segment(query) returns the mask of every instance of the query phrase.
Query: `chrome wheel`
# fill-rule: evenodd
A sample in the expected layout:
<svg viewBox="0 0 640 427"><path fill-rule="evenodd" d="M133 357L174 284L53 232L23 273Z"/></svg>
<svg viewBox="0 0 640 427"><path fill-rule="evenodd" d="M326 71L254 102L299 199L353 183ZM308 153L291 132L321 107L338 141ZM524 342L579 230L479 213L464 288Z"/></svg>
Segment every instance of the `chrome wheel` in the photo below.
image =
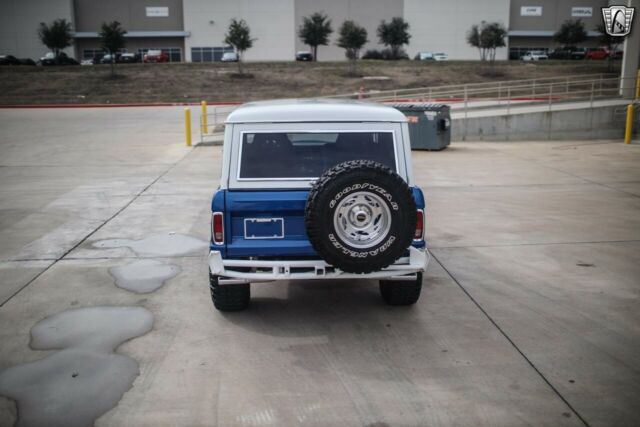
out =
<svg viewBox="0 0 640 427"><path fill-rule="evenodd" d="M334 226L339 238L344 242L355 248L370 248L381 242L385 238L389 232L391 224L391 214L389 208L382 198L376 194L363 191L350 194L338 204L334 214Z"/></svg>

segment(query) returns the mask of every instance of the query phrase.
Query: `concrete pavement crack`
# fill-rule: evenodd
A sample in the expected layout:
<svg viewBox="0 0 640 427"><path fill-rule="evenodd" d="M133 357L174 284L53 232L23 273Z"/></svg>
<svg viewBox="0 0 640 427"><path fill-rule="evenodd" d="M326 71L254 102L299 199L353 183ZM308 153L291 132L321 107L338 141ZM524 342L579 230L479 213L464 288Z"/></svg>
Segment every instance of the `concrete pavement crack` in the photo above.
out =
<svg viewBox="0 0 640 427"><path fill-rule="evenodd" d="M151 187L176 167L198 148L196 146L154 179L140 191L137 193L121 208L86 235L79 241L59 257L54 259L52 263L37 274L25 284L3 301L0 304L0 308L1 308L45 273L77 248L92 236L124 211L144 193Z"/></svg>
<svg viewBox="0 0 640 427"><path fill-rule="evenodd" d="M590 427L589 424L571 404L539 369L533 362L518 346L513 340L498 324L491 316L470 293L443 264L432 252L431 254L432 258L439 264L446 273L490 322L511 345L538 375L548 386L562 401L568 408L586 427Z"/></svg>

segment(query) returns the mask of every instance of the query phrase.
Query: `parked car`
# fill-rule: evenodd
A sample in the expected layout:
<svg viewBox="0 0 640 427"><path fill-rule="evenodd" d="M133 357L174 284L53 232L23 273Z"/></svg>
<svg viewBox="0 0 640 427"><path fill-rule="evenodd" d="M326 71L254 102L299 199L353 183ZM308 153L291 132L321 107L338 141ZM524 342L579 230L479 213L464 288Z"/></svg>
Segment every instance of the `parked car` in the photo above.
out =
<svg viewBox="0 0 640 427"><path fill-rule="evenodd" d="M237 53L233 52L224 52L221 58L222 63L223 62L237 62L239 59Z"/></svg>
<svg viewBox="0 0 640 427"><path fill-rule="evenodd" d="M307 51L300 51L296 53L296 61L313 61L313 56L311 52Z"/></svg>
<svg viewBox="0 0 640 427"><path fill-rule="evenodd" d="M547 60L548 58L547 54L543 51L527 51L521 58L521 60L526 61L532 61Z"/></svg>
<svg viewBox="0 0 640 427"><path fill-rule="evenodd" d="M19 59L14 56L10 55L0 55L0 65L21 65L21 63Z"/></svg>
<svg viewBox="0 0 640 427"><path fill-rule="evenodd" d="M562 60L566 60L571 59L571 54L574 48L556 48L548 54L548 58L551 59Z"/></svg>
<svg viewBox="0 0 640 427"><path fill-rule="evenodd" d="M86 65L97 64L101 64L102 59L105 55L105 53L97 53L90 59L84 64ZM90 60L90 64L89 62Z"/></svg>
<svg viewBox="0 0 640 427"><path fill-rule="evenodd" d="M433 59L436 61L443 61L448 60L448 55L444 53L434 53L433 55Z"/></svg>
<svg viewBox="0 0 640 427"><path fill-rule="evenodd" d="M120 62L125 63L137 63L141 61L141 58L139 54L131 53L124 53L120 55Z"/></svg>
<svg viewBox="0 0 640 427"><path fill-rule="evenodd" d="M585 58L587 59L596 60L603 60L609 57L609 50L604 48L596 48L592 49L589 49L586 54Z"/></svg>
<svg viewBox="0 0 640 427"><path fill-rule="evenodd" d="M148 63L164 63L169 62L169 55L161 50L150 50L143 56L143 62Z"/></svg>
<svg viewBox="0 0 640 427"><path fill-rule="evenodd" d="M434 60L434 56L433 53L429 52L419 52L415 55L414 60Z"/></svg>
<svg viewBox="0 0 640 427"><path fill-rule="evenodd" d="M79 62L73 58L69 57L65 52L60 52L57 58L53 52L49 52L39 59L39 64L44 66L63 65L79 65Z"/></svg>
<svg viewBox="0 0 640 427"><path fill-rule="evenodd" d="M416 185L411 172L411 151L407 119L401 112L388 106L350 101L291 100L256 102L241 106L227 117L221 182L212 199L211 233L209 263L209 285L214 306L221 311L243 310L250 303L250 283L280 280L304 280L369 279L379 280L382 299L389 305L411 305L419 299L423 275L429 260L424 237L425 221L423 192Z"/></svg>
<svg viewBox="0 0 640 427"><path fill-rule="evenodd" d="M112 61L116 63L120 63L120 54L116 53L115 55L109 54L104 54L100 60L99 64L110 64L113 62Z"/></svg>
<svg viewBox="0 0 640 427"><path fill-rule="evenodd" d="M36 64L36 63L33 59L29 58L21 58L19 59L20 65L35 66Z"/></svg>
<svg viewBox="0 0 640 427"><path fill-rule="evenodd" d="M582 47L578 47L578 48L573 49L570 56L570 59L576 60L580 60L585 59L587 51L587 48Z"/></svg>

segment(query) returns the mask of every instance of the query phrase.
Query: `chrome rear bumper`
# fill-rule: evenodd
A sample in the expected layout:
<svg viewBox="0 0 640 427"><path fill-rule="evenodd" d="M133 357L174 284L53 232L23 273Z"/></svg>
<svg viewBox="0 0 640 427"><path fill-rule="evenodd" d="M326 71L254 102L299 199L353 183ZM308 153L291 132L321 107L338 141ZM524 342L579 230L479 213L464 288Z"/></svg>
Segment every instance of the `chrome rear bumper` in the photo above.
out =
<svg viewBox="0 0 640 427"><path fill-rule="evenodd" d="M364 274L347 273L320 260L282 261L223 259L219 251L211 251L209 257L209 267L212 274L220 277L218 283L222 285L281 280L351 279L376 279L399 280L412 280L416 279L416 273L426 271L430 257L428 250L409 247L409 256L400 258L393 264L382 270Z"/></svg>

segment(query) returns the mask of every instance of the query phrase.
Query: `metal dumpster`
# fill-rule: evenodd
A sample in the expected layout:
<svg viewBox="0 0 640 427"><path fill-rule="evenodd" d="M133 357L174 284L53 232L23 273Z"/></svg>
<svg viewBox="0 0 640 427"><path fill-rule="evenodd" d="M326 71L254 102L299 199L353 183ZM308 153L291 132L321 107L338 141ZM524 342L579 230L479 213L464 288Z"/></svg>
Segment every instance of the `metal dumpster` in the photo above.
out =
<svg viewBox="0 0 640 427"><path fill-rule="evenodd" d="M451 126L450 109L449 105L429 103L414 103L412 104L394 104L393 107L397 109L407 116L409 127L411 146L412 150L443 150L450 144L451 136Z"/></svg>

